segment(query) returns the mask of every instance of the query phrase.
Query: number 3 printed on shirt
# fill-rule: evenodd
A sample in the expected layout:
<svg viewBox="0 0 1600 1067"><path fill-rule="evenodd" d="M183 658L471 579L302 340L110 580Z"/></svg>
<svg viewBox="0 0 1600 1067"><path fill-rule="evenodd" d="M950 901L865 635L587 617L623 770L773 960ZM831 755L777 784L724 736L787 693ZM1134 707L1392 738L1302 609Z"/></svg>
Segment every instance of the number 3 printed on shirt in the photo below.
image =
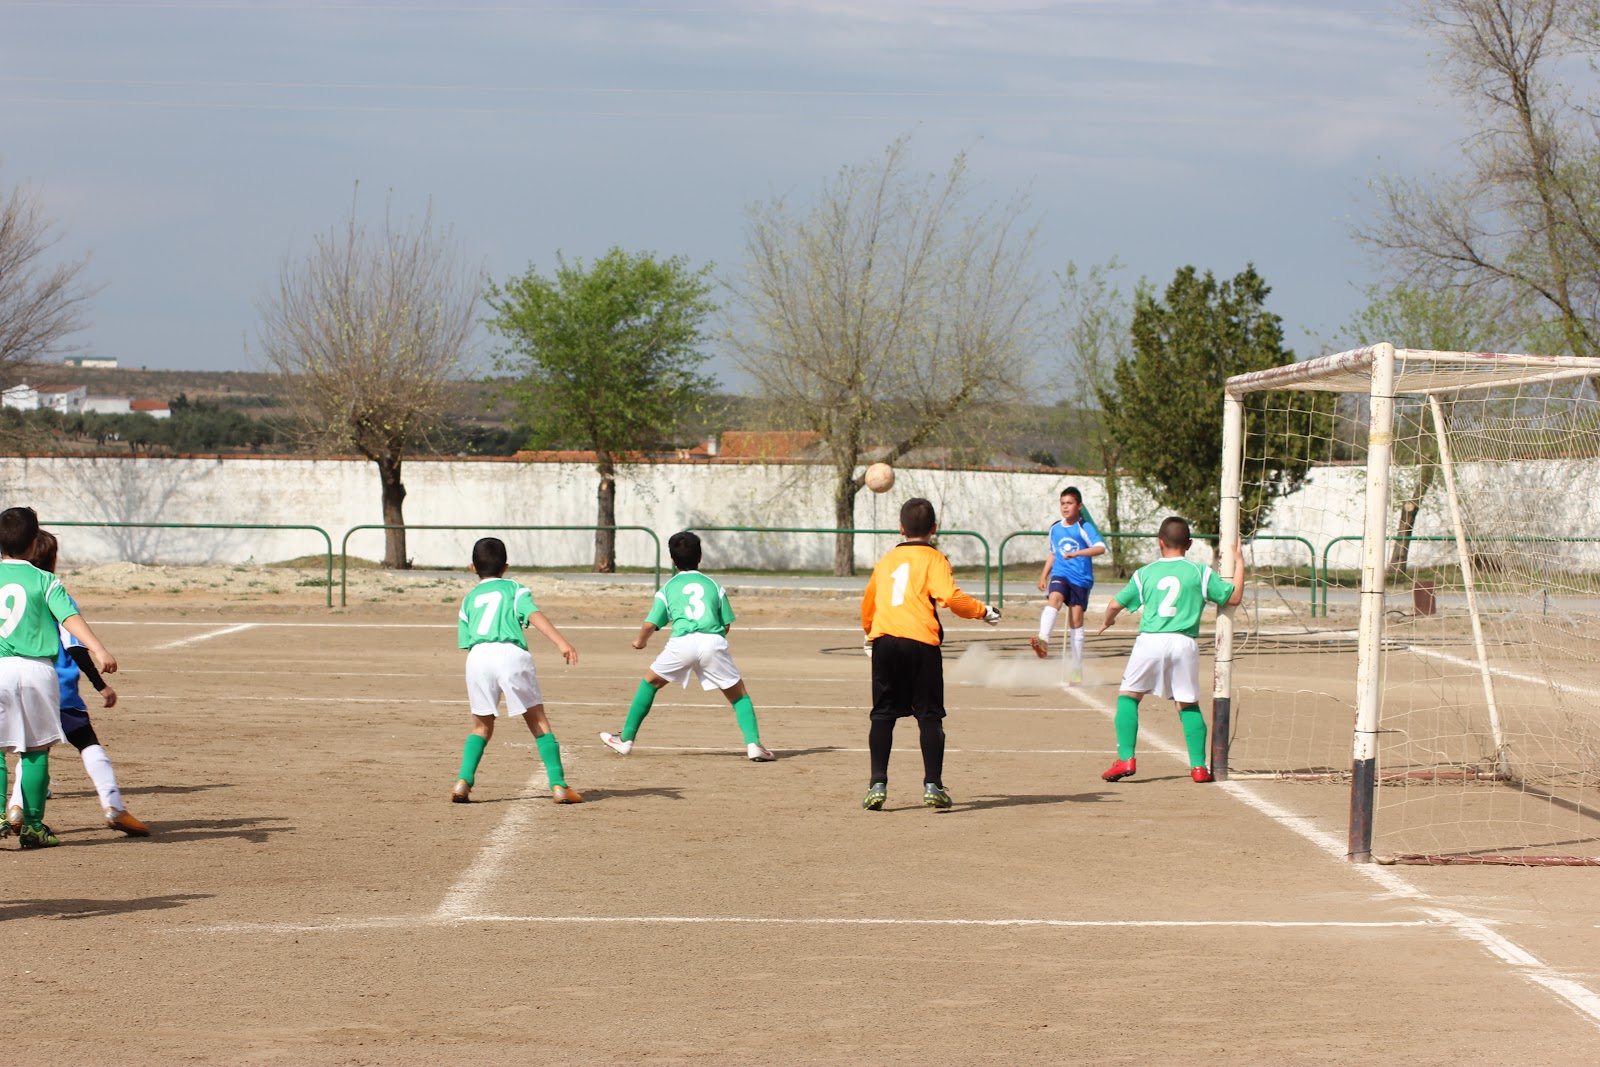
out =
<svg viewBox="0 0 1600 1067"><path fill-rule="evenodd" d="M684 612L687 618L691 620L700 620L704 615L706 610L705 599L705 587L699 584L687 584L684 590L689 602L685 605Z"/></svg>

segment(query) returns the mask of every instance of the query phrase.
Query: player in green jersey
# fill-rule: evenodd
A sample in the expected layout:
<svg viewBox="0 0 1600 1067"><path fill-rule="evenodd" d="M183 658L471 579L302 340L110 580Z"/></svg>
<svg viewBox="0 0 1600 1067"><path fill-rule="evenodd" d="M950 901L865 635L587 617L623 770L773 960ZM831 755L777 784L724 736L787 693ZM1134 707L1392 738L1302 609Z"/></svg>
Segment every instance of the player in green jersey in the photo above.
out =
<svg viewBox="0 0 1600 1067"><path fill-rule="evenodd" d="M768 762L777 758L760 743L759 728L752 701L728 651L727 632L735 617L722 586L698 570L702 554L700 538L685 530L669 537L668 548L677 573L657 592L654 603L632 646L643 650L655 630L670 624L672 634L661 654L652 662L637 690L620 734L601 732L600 739L617 753L627 755L658 691L672 681L687 686L691 673L698 675L704 690L719 689L732 705L750 761Z"/></svg>
<svg viewBox="0 0 1600 1067"><path fill-rule="evenodd" d="M493 733L502 695L508 717L522 716L533 736L556 803L581 803L583 797L566 783L558 744L548 721L533 662L522 630L530 624L554 644L568 665L577 664L577 652L533 602L530 589L504 577L508 555L502 540L488 536L477 541L472 550L472 568L480 580L465 597L458 616L458 645L468 651L465 675L474 727L465 742L459 778L450 792L453 803L469 803L477 767Z"/></svg>
<svg viewBox="0 0 1600 1067"><path fill-rule="evenodd" d="M1111 627L1122 610L1142 611L1140 627L1120 688L1115 719L1118 759L1101 777L1107 781L1117 781L1135 774L1139 701L1149 692L1177 703L1189 755L1193 782L1209 782L1214 779L1207 766L1206 727L1199 705L1198 632L1205 605L1236 606L1243 598L1243 561L1238 544L1232 546L1234 583L1225 582L1210 568L1183 558L1192 543L1188 521L1178 517L1167 517L1158 531L1161 559L1140 569L1108 606L1101 634Z"/></svg>
<svg viewBox="0 0 1600 1067"><path fill-rule="evenodd" d="M60 693L54 663L60 649L58 625L82 643L105 675L117 671L116 659L101 644L56 577L35 567L27 558L40 532L37 517L30 507L12 507L0 513L0 747L20 754L18 773L21 780L24 818L19 834L23 849L57 846L61 842L42 821L48 785L48 747L65 739L60 716ZM5 771L0 762L0 796L5 795Z"/></svg>

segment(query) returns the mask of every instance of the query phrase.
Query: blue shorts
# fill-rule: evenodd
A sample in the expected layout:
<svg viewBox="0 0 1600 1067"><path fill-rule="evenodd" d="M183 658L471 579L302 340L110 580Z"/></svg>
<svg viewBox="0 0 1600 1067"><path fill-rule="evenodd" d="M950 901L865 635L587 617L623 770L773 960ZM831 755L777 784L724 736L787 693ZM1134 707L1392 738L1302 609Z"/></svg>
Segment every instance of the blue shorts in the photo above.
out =
<svg viewBox="0 0 1600 1067"><path fill-rule="evenodd" d="M1064 576L1051 575L1046 594L1060 593L1065 599L1066 606L1075 606L1087 610L1092 586L1081 586L1070 583Z"/></svg>
<svg viewBox="0 0 1600 1067"><path fill-rule="evenodd" d="M61 707L60 716L63 732L69 734L75 730L90 726L91 722L88 711L83 708L77 708Z"/></svg>

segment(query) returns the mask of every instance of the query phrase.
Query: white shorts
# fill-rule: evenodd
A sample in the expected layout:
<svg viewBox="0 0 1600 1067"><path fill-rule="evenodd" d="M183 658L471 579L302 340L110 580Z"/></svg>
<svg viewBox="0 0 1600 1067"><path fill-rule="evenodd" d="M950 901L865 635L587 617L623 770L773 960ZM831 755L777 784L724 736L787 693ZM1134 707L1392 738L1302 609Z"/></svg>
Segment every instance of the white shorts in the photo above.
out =
<svg viewBox="0 0 1600 1067"><path fill-rule="evenodd" d="M728 652L729 644L724 636L710 633L690 633L668 639L665 647L650 666L650 671L672 683L680 683L687 688L691 671L698 675L704 691L728 689L742 680Z"/></svg>
<svg viewBox="0 0 1600 1067"><path fill-rule="evenodd" d="M527 650L509 642L488 642L475 645L468 652L465 674L471 715L495 717L503 694L507 716L520 716L530 709L543 703L532 657Z"/></svg>
<svg viewBox="0 0 1600 1067"><path fill-rule="evenodd" d="M1152 694L1161 698L1172 699L1182 705L1198 703L1200 699L1198 645L1194 638L1178 633L1140 633L1136 639L1120 687L1123 692Z"/></svg>
<svg viewBox="0 0 1600 1067"><path fill-rule="evenodd" d="M60 722L60 689L53 658L12 656L0 658L0 749L18 753L51 745L66 739Z"/></svg>

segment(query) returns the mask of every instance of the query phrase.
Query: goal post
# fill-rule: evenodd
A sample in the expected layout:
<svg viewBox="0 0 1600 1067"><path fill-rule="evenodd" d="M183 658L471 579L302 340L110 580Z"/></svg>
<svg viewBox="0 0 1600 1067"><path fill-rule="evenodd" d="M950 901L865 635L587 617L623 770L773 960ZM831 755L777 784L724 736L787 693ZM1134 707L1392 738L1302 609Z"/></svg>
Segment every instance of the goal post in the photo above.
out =
<svg viewBox="0 0 1600 1067"><path fill-rule="evenodd" d="M1243 608L1217 615L1212 760L1218 777L1272 777L1301 781L1348 781L1348 855L1352 861L1600 863L1600 635L1600 359L1415 350L1384 343L1230 378L1225 386L1219 532L1223 547L1262 533L1298 535L1324 545L1323 596L1356 578L1354 598L1337 592L1334 613L1306 614L1280 591L1298 577L1264 540L1250 549L1251 596ZM1328 560L1340 541L1360 557ZM1336 756L1341 718L1348 764Z"/></svg>

